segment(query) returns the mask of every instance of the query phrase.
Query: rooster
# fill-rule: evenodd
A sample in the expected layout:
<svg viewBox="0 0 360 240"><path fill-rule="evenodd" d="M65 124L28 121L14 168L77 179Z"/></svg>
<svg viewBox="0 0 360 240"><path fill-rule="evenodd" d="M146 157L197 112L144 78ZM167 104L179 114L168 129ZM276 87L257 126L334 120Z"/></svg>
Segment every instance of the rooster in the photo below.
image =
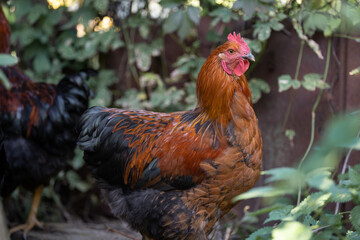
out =
<svg viewBox="0 0 360 240"><path fill-rule="evenodd" d="M203 65L197 79L197 107L191 111L168 113L162 113L138 110L127 110L99 107L93 107L86 111L81 118L79 126L80 132L78 144L84 151L84 159L104 189L106 199L114 215L126 221L143 235L143 239L207 239L217 221L235 206L234 197L252 188L258 179L261 170L262 154L262 141L257 119L252 106L251 94L244 74L249 66L249 60L255 60L247 44L239 35L234 33L228 35L228 41L214 50Z"/></svg>
<svg viewBox="0 0 360 240"><path fill-rule="evenodd" d="M85 81L88 74L84 72L63 78L57 85L42 83L35 83L21 71L18 66L0 68L7 77L11 83L11 89L7 90L0 82L0 196L7 197L19 184L35 192L26 224L20 225L10 230L10 234L19 230L24 230L24 236L35 226L42 226L36 217L43 187L54 175L65 166L67 160L73 158L77 138L75 127L82 114L88 107L88 100L90 91ZM9 54L10 48L9 42L10 34L10 28L0 6L0 52Z"/></svg>

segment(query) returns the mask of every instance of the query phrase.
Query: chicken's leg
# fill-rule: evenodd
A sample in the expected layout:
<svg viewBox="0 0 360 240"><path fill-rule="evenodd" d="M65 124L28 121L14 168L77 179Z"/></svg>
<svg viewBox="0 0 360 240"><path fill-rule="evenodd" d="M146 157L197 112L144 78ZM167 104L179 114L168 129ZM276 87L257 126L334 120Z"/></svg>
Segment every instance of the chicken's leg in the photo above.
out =
<svg viewBox="0 0 360 240"><path fill-rule="evenodd" d="M35 189L30 210L26 223L12 228L9 231L9 235L10 235L15 232L20 230L24 230L23 231L24 238L26 238L27 233L35 226L37 226L43 229L43 225L37 219L38 206L39 206L42 194L43 188L43 184Z"/></svg>

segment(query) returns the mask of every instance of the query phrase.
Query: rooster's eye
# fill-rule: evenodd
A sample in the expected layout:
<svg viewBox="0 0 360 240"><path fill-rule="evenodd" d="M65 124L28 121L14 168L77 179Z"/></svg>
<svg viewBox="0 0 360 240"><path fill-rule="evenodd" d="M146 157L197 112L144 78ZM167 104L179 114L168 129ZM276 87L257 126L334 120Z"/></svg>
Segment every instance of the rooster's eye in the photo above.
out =
<svg viewBox="0 0 360 240"><path fill-rule="evenodd" d="M235 52L233 51L235 50L231 49L227 51L230 53L228 54L233 54Z"/></svg>

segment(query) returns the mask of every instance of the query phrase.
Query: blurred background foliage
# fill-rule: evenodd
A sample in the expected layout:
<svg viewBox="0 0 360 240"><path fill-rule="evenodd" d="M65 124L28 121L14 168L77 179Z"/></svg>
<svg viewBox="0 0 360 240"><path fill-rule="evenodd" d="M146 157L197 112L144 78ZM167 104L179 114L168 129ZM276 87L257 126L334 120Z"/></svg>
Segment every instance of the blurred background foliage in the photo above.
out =
<svg viewBox="0 0 360 240"><path fill-rule="evenodd" d="M266 185L240 195L238 200L264 196L264 208L252 212L246 211L242 219L232 218L225 223L233 235L249 239L287 239L291 236L297 236L290 239L360 239L360 171L360 164L349 168L345 163L340 175L336 174L341 157L349 157L353 149L359 150L360 113L356 111L337 118L330 122L321 139L314 147L315 112L323 91L330 87L326 82L329 65L332 37L343 37L360 42L360 0L354 0L188 0L30 0L9 0L2 4L5 13L11 25L12 58L6 55L0 55L0 65L14 64L17 56L21 68L34 80L56 83L66 74L88 68L96 69L100 73L89 81L90 87L97 93L90 105L97 105L170 112L194 108L196 101L195 89L197 75L210 51L223 42L230 31L240 31L248 43L257 60L248 70L247 75L255 104L266 94L273 90L279 92L302 88L311 91L318 90L317 100L312 108L311 141L298 166L272 169L262 172L267 176ZM98 214L106 215L93 180L82 161L82 153L78 149L76 158L46 187L39 219L59 221L81 218L86 221L95 220ZM285 31L283 22L290 21L300 40L298 63L294 75L286 74L278 76L278 89L271 89L265 79L250 77L267 47L268 41L274 31ZM299 80L299 73L304 45L309 46L317 56L325 62L325 73L307 73ZM15 219L24 219L30 204L30 197L20 189L12 194L17 209ZM327 53L322 52L317 42L312 39L316 31L328 39ZM291 100L283 125L284 134L292 141L296 133L291 129L286 128L287 118L291 105ZM354 206L351 211L339 212L339 203L353 202ZM172 50L179 53L174 60L167 57ZM359 66L347 74L355 75L360 73ZM264 214L268 216L263 223L259 217ZM177 45L166 46L170 40ZM205 35L202 29L207 21ZM112 61L117 56L116 67ZM58 208L52 207L55 202ZM207 44L204 50L204 40Z"/></svg>

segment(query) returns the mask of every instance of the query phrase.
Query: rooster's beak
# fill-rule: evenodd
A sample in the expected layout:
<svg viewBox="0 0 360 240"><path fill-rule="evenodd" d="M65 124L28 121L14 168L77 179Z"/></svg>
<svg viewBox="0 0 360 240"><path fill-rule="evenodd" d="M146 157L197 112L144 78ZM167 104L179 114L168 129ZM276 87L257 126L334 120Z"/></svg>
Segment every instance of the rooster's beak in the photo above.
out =
<svg viewBox="0 0 360 240"><path fill-rule="evenodd" d="M241 58L245 59L255 62L255 57L250 53L246 55Z"/></svg>

